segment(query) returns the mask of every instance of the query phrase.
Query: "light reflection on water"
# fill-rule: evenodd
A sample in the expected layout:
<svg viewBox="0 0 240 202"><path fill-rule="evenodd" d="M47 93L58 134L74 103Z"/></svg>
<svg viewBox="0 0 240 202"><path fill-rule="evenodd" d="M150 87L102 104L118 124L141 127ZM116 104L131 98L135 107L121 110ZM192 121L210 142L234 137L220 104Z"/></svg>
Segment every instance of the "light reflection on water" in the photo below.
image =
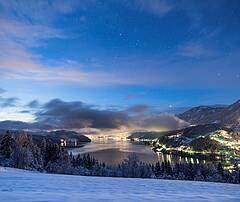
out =
<svg viewBox="0 0 240 202"><path fill-rule="evenodd" d="M186 158L169 155L164 155L161 153L156 153L152 151L151 147L141 144L131 143L130 141L118 140L104 140L98 139L100 140L95 140L90 143L88 143L82 147L78 148L70 149L69 151L73 153L73 155L80 154L84 154L88 153L92 156L94 157L101 162L104 162L110 165L116 165L120 163L125 159L127 158L129 154L134 153L137 155L138 159L144 162L149 163L154 163L158 161L168 161L171 163L184 162L188 162L192 161L193 162L194 160L190 158Z"/></svg>

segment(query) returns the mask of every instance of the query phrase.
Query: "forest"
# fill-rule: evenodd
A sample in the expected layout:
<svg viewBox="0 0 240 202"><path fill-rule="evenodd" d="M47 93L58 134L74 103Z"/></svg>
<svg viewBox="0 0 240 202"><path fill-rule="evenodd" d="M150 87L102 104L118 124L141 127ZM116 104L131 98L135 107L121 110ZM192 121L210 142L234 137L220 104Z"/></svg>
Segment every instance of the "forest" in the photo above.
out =
<svg viewBox="0 0 240 202"><path fill-rule="evenodd" d="M231 172L224 169L221 163L214 164L212 163L178 163L172 164L169 162L158 162L155 164L149 164L139 161L136 155L132 154L120 164L116 166L108 165L103 162L100 162L88 154L82 155L74 155L68 152L66 148L60 146L47 139L44 139L39 143L34 142L31 135L25 132L15 135L9 131L7 131L0 140L0 165L6 167L11 167L48 173L53 173L74 175L93 176L118 177L141 178L169 179L178 180L205 181L228 183L233 183L240 184L240 170L237 163Z"/></svg>

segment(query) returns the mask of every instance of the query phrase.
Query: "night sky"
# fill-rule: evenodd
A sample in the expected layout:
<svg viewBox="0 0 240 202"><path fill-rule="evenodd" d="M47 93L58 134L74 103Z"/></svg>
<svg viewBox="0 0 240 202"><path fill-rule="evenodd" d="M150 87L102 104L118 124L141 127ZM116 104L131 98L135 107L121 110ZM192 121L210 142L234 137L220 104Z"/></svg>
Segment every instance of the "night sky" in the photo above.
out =
<svg viewBox="0 0 240 202"><path fill-rule="evenodd" d="M0 0L0 120L11 119L15 120L32 121L40 114L38 110L43 106L46 112L46 106L57 98L57 102L71 107L75 104L79 106L78 110L90 110L94 117L98 116L100 112L108 113L123 112L134 113L150 111L155 113L199 105L228 104L232 103L240 98L240 0L234 0L179 0L175 1L159 0L72 0L64 1L50 0L46 1L42 0ZM91 126L98 128L99 122ZM135 109L140 111L130 111Z"/></svg>

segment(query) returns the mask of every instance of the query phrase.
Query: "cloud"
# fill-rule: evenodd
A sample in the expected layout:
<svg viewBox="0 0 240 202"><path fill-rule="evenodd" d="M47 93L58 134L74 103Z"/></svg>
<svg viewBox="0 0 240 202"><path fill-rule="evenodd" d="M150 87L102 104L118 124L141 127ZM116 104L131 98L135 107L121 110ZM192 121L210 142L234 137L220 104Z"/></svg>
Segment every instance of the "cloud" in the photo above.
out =
<svg viewBox="0 0 240 202"><path fill-rule="evenodd" d="M66 37L63 32L62 30L51 27L50 26L33 23L23 22L9 19L5 18L1 18L0 21L0 35L2 38L1 44L8 43L15 43L21 45L25 47L30 48L38 46L42 46L43 44L42 45L43 40L53 38L62 38Z"/></svg>
<svg viewBox="0 0 240 202"><path fill-rule="evenodd" d="M52 128L84 129L91 129L89 128L100 130L121 130L124 128L129 130L127 131L138 130L171 130L180 128L188 126L189 124L173 115L164 113L156 115L157 114L142 114L142 112L146 112L149 107L144 105L137 105L123 111L103 110L95 109L88 105L84 103L79 101L71 102L66 102L59 99L54 99L45 104L36 114L36 121L41 125L47 124L52 126Z"/></svg>
<svg viewBox="0 0 240 202"><path fill-rule="evenodd" d="M130 113L142 113L146 112L151 108L147 105L143 104L137 104L139 105L135 105L133 106L128 108L126 111Z"/></svg>
<svg viewBox="0 0 240 202"><path fill-rule="evenodd" d="M146 94L143 92L137 92L133 93L128 93L125 97L125 99L129 100L144 96Z"/></svg>
<svg viewBox="0 0 240 202"><path fill-rule="evenodd" d="M158 84L165 85L185 85L190 83L195 86L214 85L218 87L224 84L232 85L232 82L224 82L222 81L234 80L234 86L240 82L235 75L240 74L236 66L239 61L239 52L210 61L204 61L189 63L170 58L146 58L142 57L138 60L132 60L135 58L130 58L128 62L118 64L121 71L110 72L94 71L90 71L91 64L81 64L77 62L69 60L56 61L47 59L32 53L28 50L36 46L44 46L45 40L53 38L64 38L65 34L60 30L51 28L44 26L36 26L26 23L21 23L10 20L6 20L0 19L0 35L2 40L0 40L0 78L19 80L30 80L39 82L46 81L56 82L60 83L65 82L73 82L78 84L91 85L137 85L141 84L146 85ZM177 54L186 57L204 57L211 54L204 46L197 43L186 43L178 48ZM133 99L145 94L144 93L130 93L125 99ZM220 70L225 73L224 78L220 81L215 72ZM234 67L230 73L227 68L230 66ZM202 78L198 75L204 75L204 83ZM131 61L136 61L133 65ZM41 35L41 29L44 33ZM214 70L216 66L218 69ZM121 68L123 65L125 68Z"/></svg>
<svg viewBox="0 0 240 202"><path fill-rule="evenodd" d="M42 24L47 24L52 23L57 19L59 15L64 14L69 14L77 11L80 9L84 9L90 6L94 3L95 3L95 0L60 0L62 1L50 0L47 1L39 0L32 1L26 0L17 1L13 0L9 0L7 1L0 1L0 3L1 15L5 17L16 18L20 18L25 21L32 22L36 22Z"/></svg>
<svg viewBox="0 0 240 202"><path fill-rule="evenodd" d="M174 130L182 128L189 126L189 123L186 122L180 119L174 115L172 114L164 113L160 113L162 114L155 115L155 114L144 116L136 116L132 122L133 128L144 130L159 131L163 131Z"/></svg>
<svg viewBox="0 0 240 202"><path fill-rule="evenodd" d="M19 80L28 80L40 82L44 81L55 82L68 82L87 85L101 85L116 84L114 85L123 84L136 84L139 82L136 80L126 79L113 74L99 71L83 71L78 68L83 65L79 64L75 67L71 66L68 62L65 61L58 65L57 64L53 65L44 65L39 61L35 61L30 59L25 60L21 59L11 58L3 58L5 59L0 61L0 69L2 69L2 73L0 73L0 78Z"/></svg>
<svg viewBox="0 0 240 202"><path fill-rule="evenodd" d="M0 77L9 79L22 80L47 81L63 81L74 82L82 84L124 84L129 84L133 82L130 78L126 79L112 74L99 71L87 71L81 70L83 66L87 66L74 61L68 60L59 61L43 58L38 55L31 53L30 49L35 47L44 46L46 40L54 38L66 38L65 34L60 30L46 26L30 24L7 19L0 19L0 47L1 51L0 56L0 71L1 69Z"/></svg>
<svg viewBox="0 0 240 202"><path fill-rule="evenodd" d="M19 113L26 114L30 114L32 112L29 110L21 110L23 111L19 111Z"/></svg>
<svg viewBox="0 0 240 202"><path fill-rule="evenodd" d="M16 97L7 97L9 98L0 97L0 106L4 108L7 107L15 107L17 103L18 100L20 100Z"/></svg>
<svg viewBox="0 0 240 202"><path fill-rule="evenodd" d="M71 12L79 7L83 8L94 2L93 0L89 1L78 1L72 0L59 3L52 1L38 1L34 2L24 1L16 2L14 1L0 2L0 10L3 11L0 15L0 47L1 51L0 56L0 78L19 80L47 81L62 82L60 81L74 82L82 84L103 84L116 83L116 84L130 82L113 75L105 73L106 72L86 71L82 70L83 65L73 61L67 60L60 61L47 59L32 52L33 48L41 47L46 45L47 40L52 39L60 39L68 37L71 37L71 33L66 34L60 29L55 28L49 23L42 23L42 18L53 18L47 15L57 15L58 12L65 14ZM88 65L84 65L85 67L89 69ZM10 15L14 13L14 17Z"/></svg>
<svg viewBox="0 0 240 202"><path fill-rule="evenodd" d="M35 109L35 108L39 108L41 105L38 100L33 100L31 101L26 105L27 107Z"/></svg>
<svg viewBox="0 0 240 202"><path fill-rule="evenodd" d="M2 88L0 88L0 94L2 94L6 92L6 90Z"/></svg>
<svg viewBox="0 0 240 202"><path fill-rule="evenodd" d="M209 50L205 47L199 43L196 43L191 42L187 43L181 46L179 46L178 50L178 54L182 56L189 57L197 58L199 57L208 56L209 54Z"/></svg>
<svg viewBox="0 0 240 202"><path fill-rule="evenodd" d="M1 72L0 76L3 78L14 78L29 77L40 74L47 73L48 68L41 64L39 56L31 54L30 50L28 49L44 45L44 41L51 38L63 38L64 36L61 31L56 29L45 26L26 23L16 21L7 19L0 19L0 39L1 37L0 46L1 50L0 57L0 68Z"/></svg>
<svg viewBox="0 0 240 202"><path fill-rule="evenodd" d="M96 108L97 106L88 105L80 101L67 102L60 99L54 99L44 104L40 104L36 99L23 106L17 104L18 98L13 97L9 98L4 98L0 97L0 106L6 108L0 112L0 120L13 120L30 121L29 125L30 129L67 129L88 131L93 135L95 135L89 131L97 131L96 134L110 134L114 132L114 134L127 134L128 132L140 130L153 131L161 131L179 129L188 126L188 123L171 114L163 113L157 114L150 110L151 106L143 105L138 105L132 106L124 110L110 109L105 109L103 110Z"/></svg>
<svg viewBox="0 0 240 202"><path fill-rule="evenodd" d="M162 0L134 0L129 2L133 2L133 6L137 9L141 10L148 13L160 16L164 16L165 15L171 11L173 7L169 2L170 1Z"/></svg>
<svg viewBox="0 0 240 202"><path fill-rule="evenodd" d="M0 69L2 69L2 77L13 75L21 74L39 73L43 72L46 68L38 60L40 59L39 56L31 54L30 50L28 49L44 45L44 41L51 38L63 38L64 36L61 31L56 29L45 26L26 23L16 21L7 19L0 19L0 35L1 39L0 44L1 51L0 56Z"/></svg>
<svg viewBox="0 0 240 202"><path fill-rule="evenodd" d="M71 34L68 34L61 30L51 26L14 20L6 18L0 18L0 50L1 48L0 57L0 78L19 80L47 81L60 82L72 82L80 84L94 85L123 84L134 84L139 83L139 79L134 79L130 77L126 77L125 73L121 75L111 72L108 73L100 70L97 71L91 70L94 64L82 64L78 62L66 59L62 60L53 60L41 56L32 52L32 49L46 46L48 40L53 39L63 39L67 37L71 37Z"/></svg>
<svg viewBox="0 0 240 202"><path fill-rule="evenodd" d="M62 30L54 27L52 23L42 23L41 18L51 18L52 14L58 16L59 13L64 14L74 12L78 9L85 9L95 1L65 1L57 4L56 1L17 1L0 1L0 50L0 78L12 80L29 80L39 82L45 81L58 83L69 82L84 85L134 85L189 86L189 84L195 87L211 86L216 87L229 85L236 86L240 83L237 75L239 74L238 67L234 67L231 72L227 71L229 66L236 66L239 62L239 53L232 61L226 57L233 57L234 53L229 56L220 56L217 61L204 60L191 63L187 63L184 58L178 59L175 53L166 58L160 57L157 58L140 55L133 57L129 55L118 63L111 67L107 67L114 64L100 65L96 71L92 63L84 64L66 59L58 60L53 60L41 56L32 51L34 48L38 48L47 45L48 40L55 39L59 40L71 36L71 33L66 33ZM136 0L126 4L143 11L161 15L167 14L174 8L171 2L167 1L141 0ZM192 58L200 58L208 56L212 53L208 48L205 38L197 40L205 43L193 42L183 44L177 48L177 55ZM130 93L125 99L133 99L141 96L145 93ZM221 75L225 75L221 81L217 75L216 71L220 71ZM198 76L204 74L204 79ZM225 61L230 61L224 66ZM214 70L216 66L220 70ZM232 64L234 59L236 64ZM232 83L227 81L233 80ZM16 16L9 15L11 13Z"/></svg>
<svg viewBox="0 0 240 202"><path fill-rule="evenodd" d="M43 106L42 110L36 113L37 121L46 123L56 126L54 127L69 128L93 128L102 129L106 128L111 129L120 127L128 124L128 116L121 112L112 111L108 110L102 110L94 109L87 105L79 101L75 102L66 102L59 99L54 99L47 103Z"/></svg>

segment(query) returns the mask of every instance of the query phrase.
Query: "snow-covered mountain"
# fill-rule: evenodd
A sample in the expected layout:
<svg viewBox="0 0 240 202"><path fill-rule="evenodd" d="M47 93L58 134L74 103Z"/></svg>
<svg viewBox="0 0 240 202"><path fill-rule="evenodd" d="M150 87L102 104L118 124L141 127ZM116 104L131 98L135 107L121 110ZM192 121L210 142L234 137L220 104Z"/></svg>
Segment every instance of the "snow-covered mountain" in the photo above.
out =
<svg viewBox="0 0 240 202"><path fill-rule="evenodd" d="M201 106L192 108L189 110L183 113L178 115L178 117L192 124L198 125L201 124L210 124L217 123L230 128L234 129L238 131L240 130L240 100L228 106Z"/></svg>
<svg viewBox="0 0 240 202"><path fill-rule="evenodd" d="M239 185L219 183L193 182L189 181L162 180L154 179L113 178L107 177L90 177L50 174L45 174L10 168L0 168L0 202L18 202L22 201L26 202L39 201L58 202L69 201L73 202L82 201L146 201L185 201L195 201L199 202L204 201L225 201L238 202L240 197Z"/></svg>

